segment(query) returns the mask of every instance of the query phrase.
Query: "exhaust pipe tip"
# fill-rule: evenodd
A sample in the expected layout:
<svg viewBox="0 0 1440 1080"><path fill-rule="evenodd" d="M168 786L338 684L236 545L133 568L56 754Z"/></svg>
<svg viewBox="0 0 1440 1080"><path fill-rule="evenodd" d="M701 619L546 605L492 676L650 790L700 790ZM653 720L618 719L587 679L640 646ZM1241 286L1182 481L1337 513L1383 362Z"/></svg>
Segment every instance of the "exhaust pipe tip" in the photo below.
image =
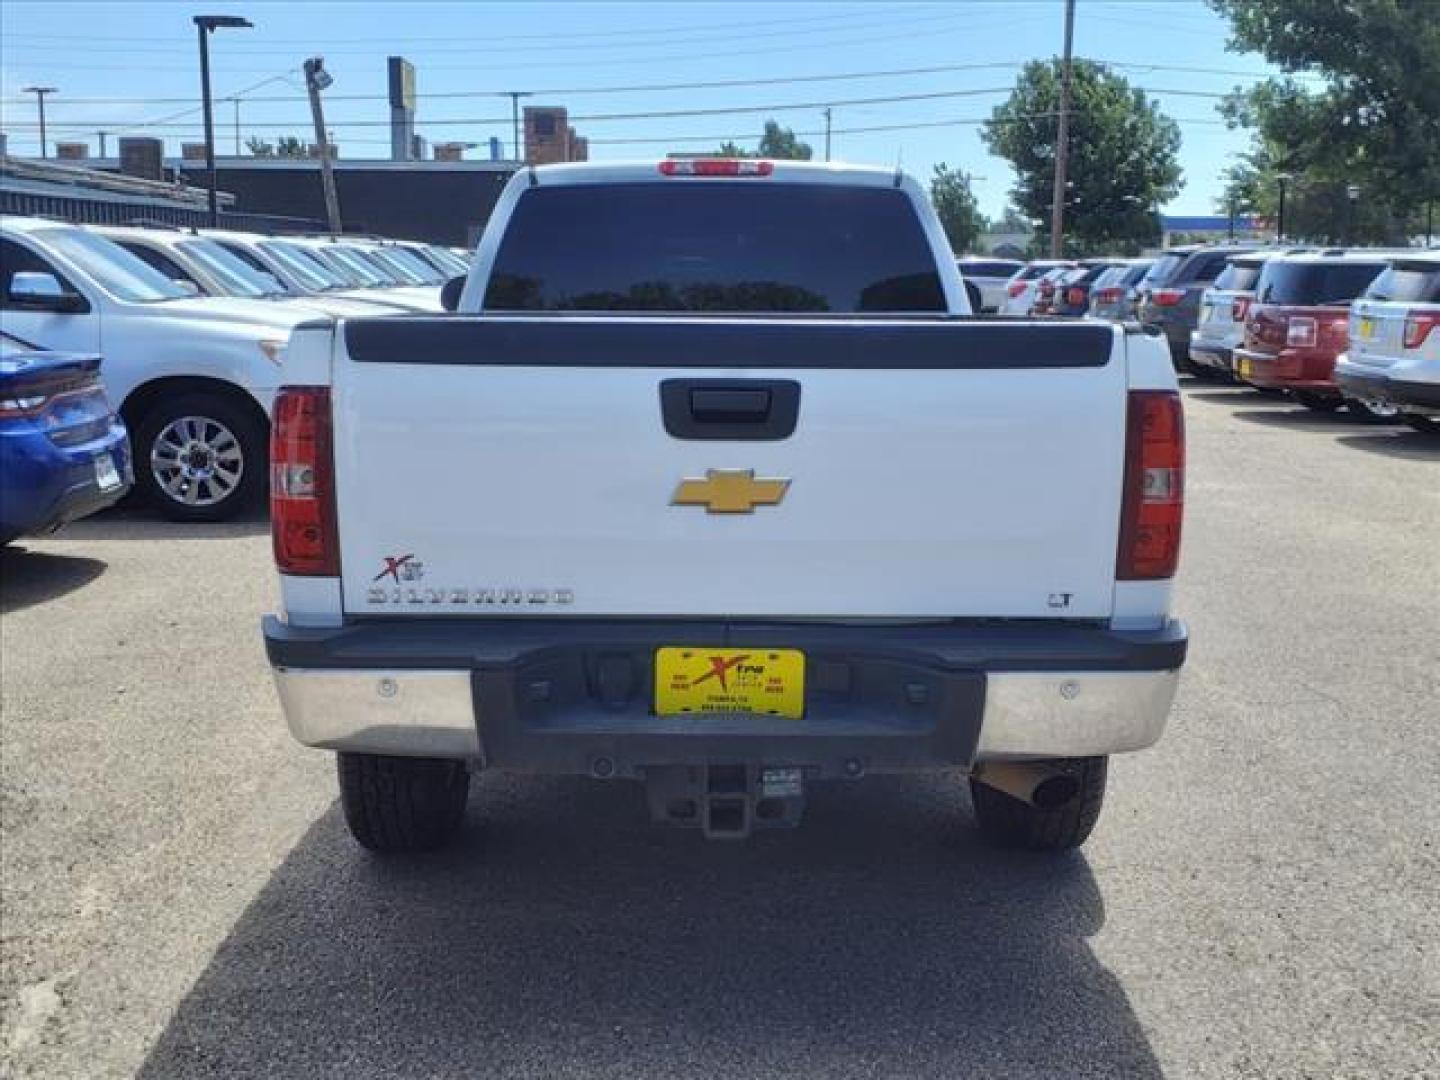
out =
<svg viewBox="0 0 1440 1080"><path fill-rule="evenodd" d="M974 779L1023 802L1045 811L1058 810L1076 798L1081 790L1079 780L1074 776L1042 762L1026 762L993 761L982 763L972 774Z"/></svg>

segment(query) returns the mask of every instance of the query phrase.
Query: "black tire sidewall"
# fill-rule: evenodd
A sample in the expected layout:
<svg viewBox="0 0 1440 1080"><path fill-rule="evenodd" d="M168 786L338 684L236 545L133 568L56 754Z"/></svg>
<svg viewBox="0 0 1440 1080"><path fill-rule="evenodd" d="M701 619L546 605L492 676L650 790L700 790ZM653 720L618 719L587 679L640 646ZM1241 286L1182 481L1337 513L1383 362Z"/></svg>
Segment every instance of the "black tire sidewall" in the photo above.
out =
<svg viewBox="0 0 1440 1080"><path fill-rule="evenodd" d="M152 507L170 520L203 522L228 520L256 505L267 488L267 437L263 426L246 406L218 394L194 392L163 399L150 408L139 421L134 432L136 488L141 497ZM220 502L207 506L189 506L172 499L161 487L151 471L151 454L154 441L167 425L180 416L196 416L212 418L230 430L240 444L243 466L241 480L232 493Z"/></svg>

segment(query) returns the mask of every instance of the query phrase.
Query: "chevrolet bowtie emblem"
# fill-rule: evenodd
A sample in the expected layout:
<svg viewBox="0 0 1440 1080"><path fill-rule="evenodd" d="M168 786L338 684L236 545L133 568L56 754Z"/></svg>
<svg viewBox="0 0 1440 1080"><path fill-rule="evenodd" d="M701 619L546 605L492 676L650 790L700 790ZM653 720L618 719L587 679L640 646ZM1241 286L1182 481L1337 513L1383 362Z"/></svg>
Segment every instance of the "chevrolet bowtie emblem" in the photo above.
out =
<svg viewBox="0 0 1440 1080"><path fill-rule="evenodd" d="M672 497L672 506L703 506L711 514L753 513L755 506L775 506L783 500L791 481L785 478L756 478L753 470L707 470L705 479L686 478L681 480Z"/></svg>

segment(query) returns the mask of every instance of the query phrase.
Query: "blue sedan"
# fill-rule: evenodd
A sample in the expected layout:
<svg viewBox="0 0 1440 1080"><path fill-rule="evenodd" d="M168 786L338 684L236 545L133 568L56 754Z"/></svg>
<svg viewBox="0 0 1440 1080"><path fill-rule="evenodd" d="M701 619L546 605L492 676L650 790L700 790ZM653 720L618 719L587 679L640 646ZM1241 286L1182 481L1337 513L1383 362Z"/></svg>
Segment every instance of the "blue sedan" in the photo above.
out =
<svg viewBox="0 0 1440 1080"><path fill-rule="evenodd" d="M101 381L99 357L45 352L7 333L0 333L0 546L20 536L48 533L68 522L111 506L127 492L133 479L128 439L122 422L110 406Z"/></svg>

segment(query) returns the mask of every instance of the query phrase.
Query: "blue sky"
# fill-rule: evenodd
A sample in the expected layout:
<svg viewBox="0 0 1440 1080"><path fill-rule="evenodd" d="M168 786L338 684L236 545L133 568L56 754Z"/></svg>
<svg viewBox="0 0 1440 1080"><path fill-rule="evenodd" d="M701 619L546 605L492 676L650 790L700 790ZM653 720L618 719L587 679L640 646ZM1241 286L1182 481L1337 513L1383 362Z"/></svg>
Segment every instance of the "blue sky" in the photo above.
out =
<svg viewBox="0 0 1440 1080"><path fill-rule="evenodd" d="M984 211L999 214L1013 179L1006 163L986 153L975 124L1003 99L1023 61L1059 54L1064 27L1061 0L993 0L869 3L702 2L582 3L78 3L5 1L0 32L0 122L14 154L36 152L35 105L20 89L37 84L59 87L49 104L50 138L89 138L96 153L95 131L165 135L169 152L201 137L195 33L189 17L200 12L244 15L255 29L219 31L212 42L213 85L217 99L239 94L242 135L304 134L310 122L298 68L305 57L321 53L336 82L327 95L327 118L345 158L388 156L385 57L399 53L417 64L418 131L433 141L510 139L508 90L534 91L531 103L567 106L594 159L653 159L670 150L705 150L728 138L752 144L768 115L793 128L820 150L824 104L832 104L834 158L903 167L926 178L938 161L970 171ZM1173 213L1213 213L1219 173L1248 140L1218 121L1215 96L1273 70L1258 56L1226 52L1226 23L1197 0L1078 0L1075 55L1114 62L1182 125L1185 188L1166 209ZM221 154L234 148L234 105L217 106L217 139ZM955 70L792 83L771 80L938 67ZM712 115L601 119L616 114L682 112L717 109ZM628 88L718 82L742 85L673 89Z"/></svg>

